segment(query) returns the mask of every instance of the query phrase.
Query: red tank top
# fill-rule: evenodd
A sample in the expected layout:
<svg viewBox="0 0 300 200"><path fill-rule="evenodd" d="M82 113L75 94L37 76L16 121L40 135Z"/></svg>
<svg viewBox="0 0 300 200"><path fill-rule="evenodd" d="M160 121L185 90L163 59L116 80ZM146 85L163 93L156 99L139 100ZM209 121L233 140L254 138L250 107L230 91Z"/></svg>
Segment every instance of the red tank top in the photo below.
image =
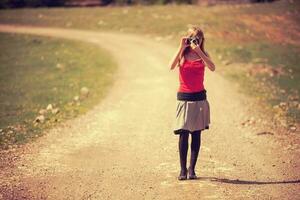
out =
<svg viewBox="0 0 300 200"><path fill-rule="evenodd" d="M205 89L203 84L204 78L205 62L201 59L201 60L190 61L185 59L184 63L183 64L179 69L179 80L180 84L178 90L178 92L197 92L201 91Z"/></svg>

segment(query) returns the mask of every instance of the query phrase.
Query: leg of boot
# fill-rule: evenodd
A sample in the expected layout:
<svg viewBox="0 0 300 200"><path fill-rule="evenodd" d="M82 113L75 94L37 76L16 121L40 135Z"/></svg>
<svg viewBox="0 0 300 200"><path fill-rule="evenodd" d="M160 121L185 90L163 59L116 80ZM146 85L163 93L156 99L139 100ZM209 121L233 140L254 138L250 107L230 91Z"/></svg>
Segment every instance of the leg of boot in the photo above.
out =
<svg viewBox="0 0 300 200"><path fill-rule="evenodd" d="M189 132L187 131L182 131L179 136L179 144L178 142L179 152L180 162L181 170L180 175L184 176L185 175L187 174L187 170L186 166L187 160L188 144Z"/></svg>
<svg viewBox="0 0 300 200"><path fill-rule="evenodd" d="M195 167L196 165L199 152L201 143L201 131L195 131L190 135L192 135L191 150L190 164L189 169L189 174L193 176L193 175L197 175L195 173Z"/></svg>

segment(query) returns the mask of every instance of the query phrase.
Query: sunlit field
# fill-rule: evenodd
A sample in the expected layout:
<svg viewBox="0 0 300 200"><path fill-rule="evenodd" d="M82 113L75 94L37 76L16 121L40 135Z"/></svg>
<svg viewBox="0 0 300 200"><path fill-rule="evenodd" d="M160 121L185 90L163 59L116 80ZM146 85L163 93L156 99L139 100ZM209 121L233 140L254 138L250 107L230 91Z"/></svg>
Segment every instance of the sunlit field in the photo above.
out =
<svg viewBox="0 0 300 200"><path fill-rule="evenodd" d="M175 46L179 44L179 38L184 35L188 24L196 24L201 26L205 33L206 42L205 47L212 57L217 66L217 71L240 86L240 92L257 97L257 102L286 127L300 120L299 92L300 88L300 72L299 68L300 58L300 32L299 28L300 12L300 2L289 3L280 1L268 4L221 5L204 7L187 5L149 6L98 7L90 8L51 8L0 10L0 23L38 26L47 27L57 27L98 31L105 30L111 30L119 32L137 33L145 36L145 40L152 39L170 44ZM48 98L54 103L64 105L73 98L83 85L96 88L91 77L96 77L101 70L100 66L113 65L107 61L108 56L106 54L102 60L96 54L99 50L87 45L71 42L63 42L64 46L55 39L50 39L1 34L1 48L6 50L1 52L1 89L9 95L4 95L5 102L14 102L13 105L5 104L0 108L4 113L1 117L1 128L21 120L32 119L40 108L47 106ZM31 88L28 99L24 99L24 93L14 94L12 88L22 91L23 86ZM67 71L54 75L56 67L61 63L66 66ZM21 111L20 119L9 117L9 112ZM10 69L21 68L20 74L11 74ZM34 71L35 67L44 65L43 71ZM79 68L83 66L90 66L89 71L83 71ZM84 82L76 84L79 73ZM21 101L25 101L22 111L18 108ZM27 82L30 76L39 77L33 81ZM61 87L56 93L51 89L59 85ZM14 67L9 69L3 69L7 64ZM16 140L22 140L23 136L19 135ZM93 105L102 94L93 100ZM40 82L40 76L46 79ZM8 88L3 86L9 82ZM72 72L70 67L77 69ZM10 101L17 97L17 101ZM48 97L49 92L54 93ZM70 89L70 84L75 86Z"/></svg>
<svg viewBox="0 0 300 200"><path fill-rule="evenodd" d="M300 188L300 159L300 97L300 0L275 0L271 3L242 3L222 0L223 5L152 5L112 6L116 1L109 0L110 4L104 7L73 7L5 9L0 9L0 199L160 199L218 199L242 200L263 199L298 199ZM195 25L195 35L202 34L198 27L204 31L204 50L209 53L209 59L202 55L200 49L196 50L206 66L196 60L195 52L187 54L192 64L185 62L182 68L169 69L176 64L182 41L191 25ZM28 0L8 0L6 4L39 3L51 3L60 1ZM181 95L188 98L180 98L180 89L194 89L199 95ZM203 84L206 91L196 89L197 84ZM101 1L83 1L71 0L76 3L88 3ZM193 74L199 76L195 82ZM155 3L168 2L164 0Z"/></svg>
<svg viewBox="0 0 300 200"><path fill-rule="evenodd" d="M299 58L300 46L299 38L300 2L291 3L278 1L273 3L263 4L221 5L204 7L187 5L151 6L138 6L79 8L52 8L4 10L0 11L0 22L29 25L98 30L114 30L120 32L128 32L144 34L146 39L153 37L160 41L178 45L180 36L184 34L188 24L198 24L205 30L206 47L218 65L218 71L240 83L242 87L241 91L254 95L259 94L258 98L268 102L269 108L281 116L288 116L289 120L300 119L298 98L300 86ZM279 107L280 103L287 106Z"/></svg>
<svg viewBox="0 0 300 200"><path fill-rule="evenodd" d="M0 56L0 87L0 96L1 100L0 111L0 148L6 148L10 145L16 145L24 143L30 138L35 138L41 134L43 130L54 126L63 121L77 116L84 113L100 102L103 97L107 94L107 90L113 82L113 74L117 68L116 64L108 53L92 45L78 42L34 36L0 33L0 40L1 51Z"/></svg>

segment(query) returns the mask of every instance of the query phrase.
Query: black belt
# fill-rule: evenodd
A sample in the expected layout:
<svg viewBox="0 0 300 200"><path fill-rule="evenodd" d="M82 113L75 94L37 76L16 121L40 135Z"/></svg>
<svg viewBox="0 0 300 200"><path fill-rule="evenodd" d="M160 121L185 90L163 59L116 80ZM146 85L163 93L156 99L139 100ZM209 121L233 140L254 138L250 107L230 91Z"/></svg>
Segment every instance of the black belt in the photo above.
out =
<svg viewBox="0 0 300 200"><path fill-rule="evenodd" d="M177 100L193 101L197 101L206 100L206 91L205 89L199 92L185 93L187 92L177 92Z"/></svg>

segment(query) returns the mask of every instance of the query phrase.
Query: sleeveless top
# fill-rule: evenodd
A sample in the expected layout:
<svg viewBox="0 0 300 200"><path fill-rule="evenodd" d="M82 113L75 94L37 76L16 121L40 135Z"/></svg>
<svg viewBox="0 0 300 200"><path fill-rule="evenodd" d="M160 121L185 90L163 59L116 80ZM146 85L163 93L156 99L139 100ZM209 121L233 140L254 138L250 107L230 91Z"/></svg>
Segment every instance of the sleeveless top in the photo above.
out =
<svg viewBox="0 0 300 200"><path fill-rule="evenodd" d="M184 63L183 64L179 69L179 80L180 84L177 93L177 99L180 100L196 101L201 100L205 100L206 98L206 91L203 84L204 80L205 62L201 59L200 59L192 61L185 59Z"/></svg>

